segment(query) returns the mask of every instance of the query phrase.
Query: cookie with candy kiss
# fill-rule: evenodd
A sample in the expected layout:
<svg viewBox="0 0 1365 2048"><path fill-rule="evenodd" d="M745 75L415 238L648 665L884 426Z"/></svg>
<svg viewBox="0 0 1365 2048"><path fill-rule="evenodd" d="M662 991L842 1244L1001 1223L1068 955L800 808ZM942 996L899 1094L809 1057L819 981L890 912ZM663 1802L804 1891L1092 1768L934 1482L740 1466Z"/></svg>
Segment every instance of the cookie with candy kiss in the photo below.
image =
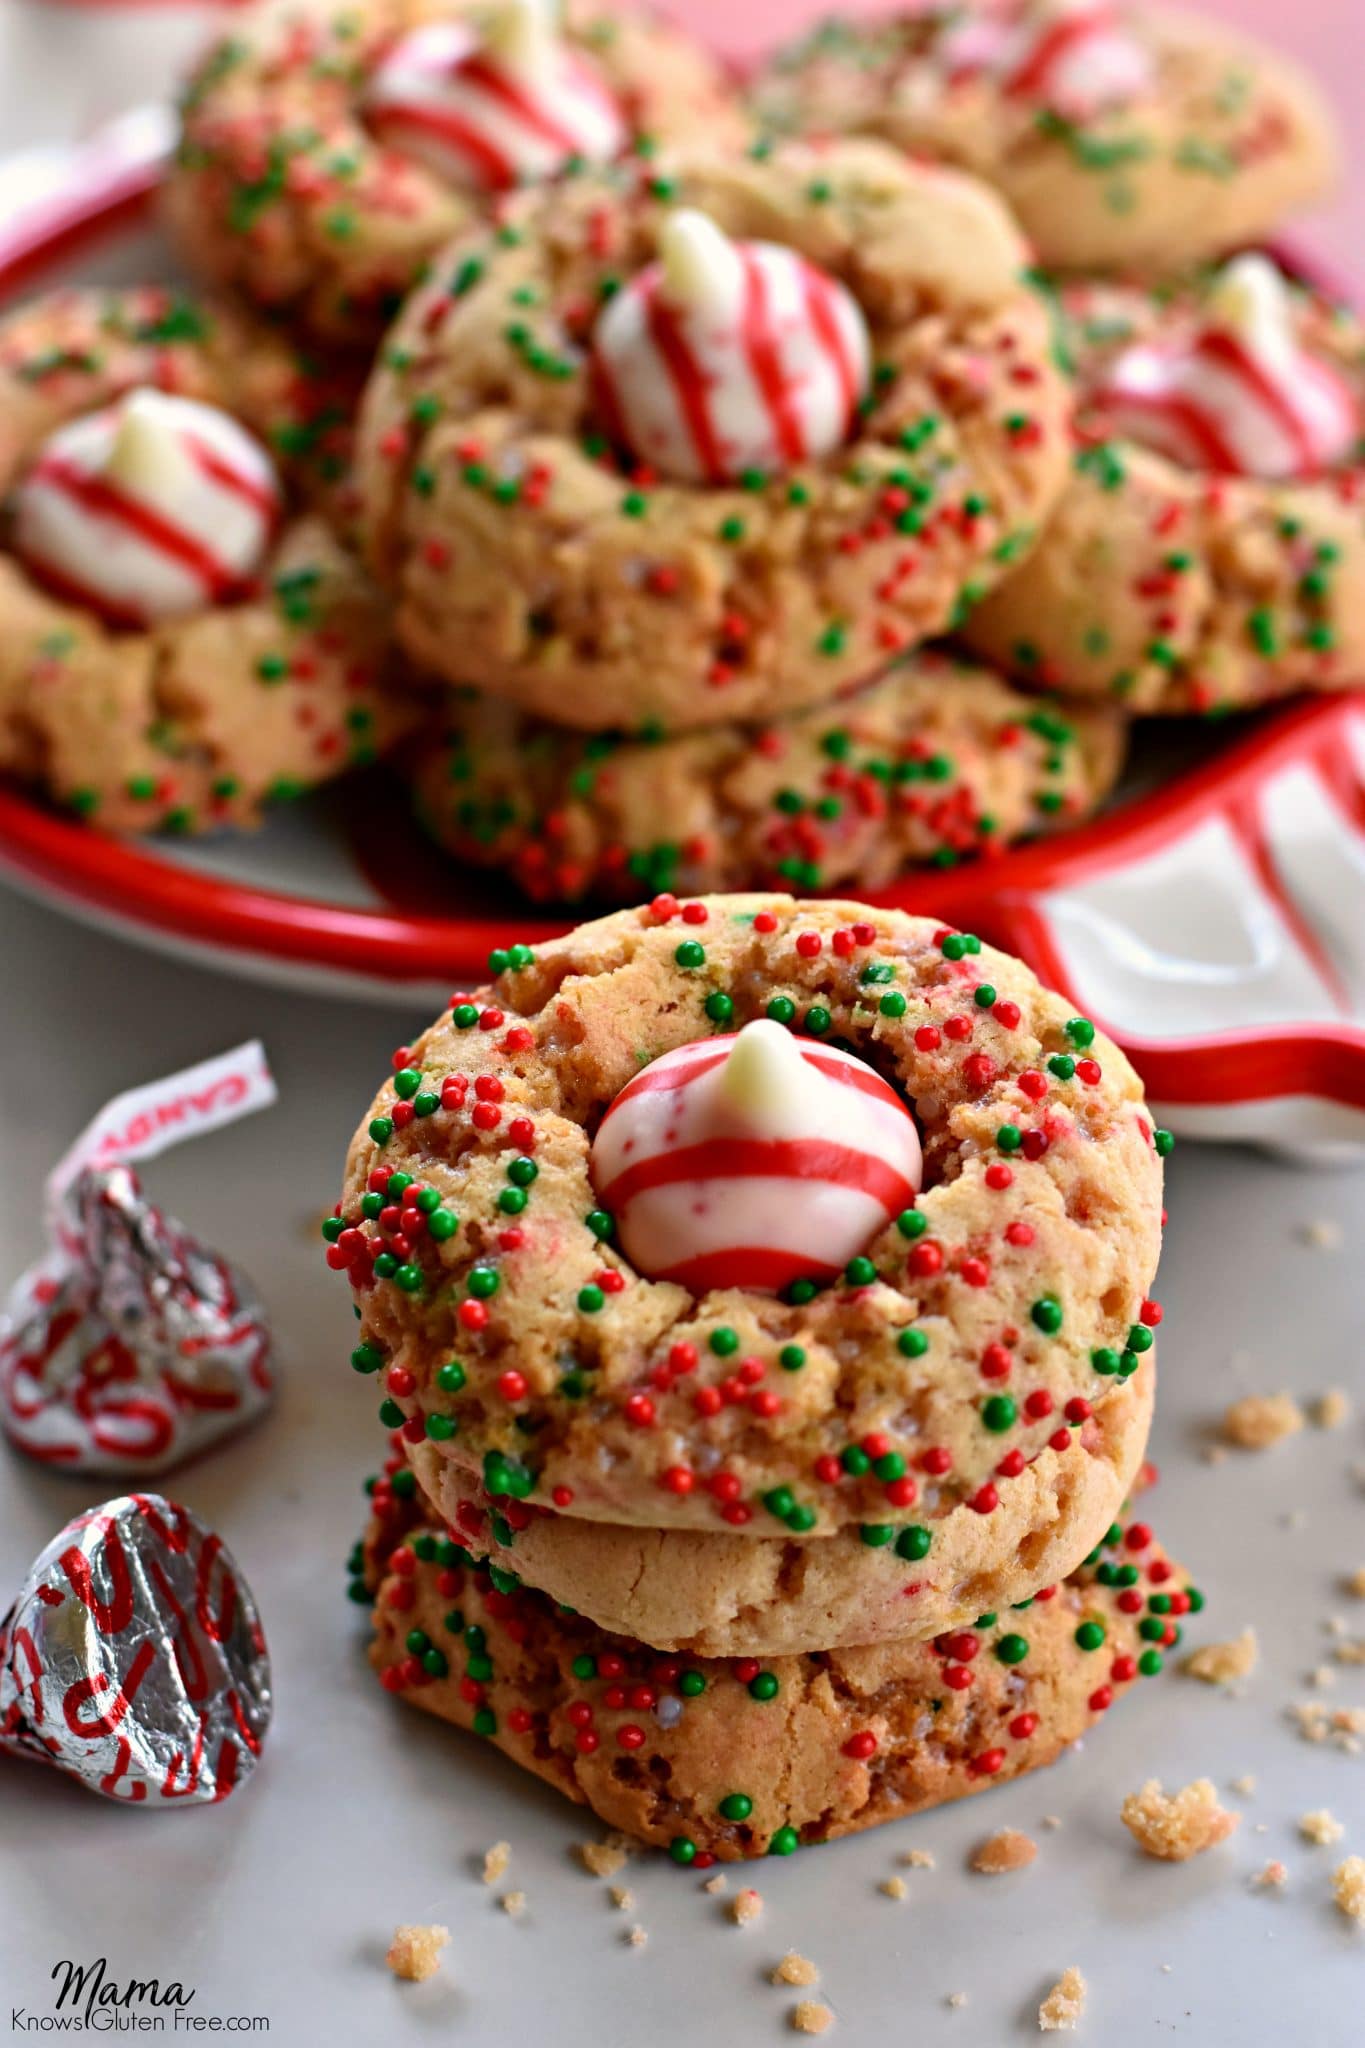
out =
<svg viewBox="0 0 1365 2048"><path fill-rule="evenodd" d="M1247 253L1226 266L1213 281L1194 331L1138 345L1118 356L1095 398L1116 430L1190 468L1269 479L1313 476L1345 459L1360 430L1360 410L1344 378L1298 343L1291 290L1279 269L1265 256Z"/></svg>
<svg viewBox="0 0 1365 2048"><path fill-rule="evenodd" d="M1151 52L1128 31L1118 9L1099 0L1050 0L1050 4L1022 13L980 11L950 25L935 48L935 64L955 81L985 73L998 80L1007 96L1045 107L1066 118L1082 120L1128 105L1150 87L1155 72Z"/></svg>
<svg viewBox="0 0 1365 2048"><path fill-rule="evenodd" d="M426 166L447 183L467 192L498 191L551 179L574 161L606 163L624 149L628 135L617 103L589 61L558 38L545 0L506 0L491 16L481 39L463 20L435 21L416 28L400 39L374 74L364 99L368 125L380 141Z"/></svg>
<svg viewBox="0 0 1365 2048"><path fill-rule="evenodd" d="M69 421L46 440L16 493L13 539L17 554L41 582L114 624L138 627L184 616L249 595L270 546L281 509L280 483L265 449L231 416L215 406L141 387L106 409Z"/></svg>
<svg viewBox="0 0 1365 2048"><path fill-rule="evenodd" d="M640 1273L702 1291L729 1286L778 1291L799 1279L830 1280L900 1212L913 1205L922 1177L922 1151L916 1123L895 1091L862 1061L831 1047L799 1041L777 1022L760 1018L735 1035L691 1043L650 1064L615 1097L595 1137L591 1163L598 1199L614 1215L619 1244Z"/></svg>
<svg viewBox="0 0 1365 2048"><path fill-rule="evenodd" d="M755 472L779 472L830 455L848 437L869 384L871 352L866 322L849 290L791 249L766 241L733 241L704 212L685 207L670 216L662 228L658 258L611 298L596 324L593 346L598 387L617 438L640 459L669 477L702 484L732 484Z"/></svg>

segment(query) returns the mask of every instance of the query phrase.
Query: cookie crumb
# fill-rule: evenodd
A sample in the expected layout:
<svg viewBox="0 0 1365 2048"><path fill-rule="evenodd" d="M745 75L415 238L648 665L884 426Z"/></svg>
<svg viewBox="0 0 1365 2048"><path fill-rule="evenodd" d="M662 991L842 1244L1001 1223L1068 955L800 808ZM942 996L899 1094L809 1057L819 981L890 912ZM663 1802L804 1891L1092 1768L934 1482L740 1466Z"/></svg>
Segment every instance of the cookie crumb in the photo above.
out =
<svg viewBox="0 0 1365 2048"><path fill-rule="evenodd" d="M1019 1831L1007 1829L998 1832L980 1844L970 1857L970 1869L981 1874L1001 1874L1026 1867L1034 1861L1038 1852L1036 1843L1029 1836Z"/></svg>
<svg viewBox="0 0 1365 2048"><path fill-rule="evenodd" d="M1285 1883L1288 1875L1286 1866L1280 1860L1272 1860L1267 1862L1259 1872L1254 1875L1252 1882L1256 1888L1281 1888Z"/></svg>
<svg viewBox="0 0 1365 2048"><path fill-rule="evenodd" d="M648 1942L648 1932L643 1926L636 1924L629 1929L626 1938L627 1944L633 1948L638 1949L643 1948Z"/></svg>
<svg viewBox="0 0 1365 2048"><path fill-rule="evenodd" d="M632 1909L634 1904L633 1894L627 1888L619 1886L611 1886L609 1893L610 1901L614 1908L621 1911L628 1911Z"/></svg>
<svg viewBox="0 0 1365 2048"><path fill-rule="evenodd" d="M1314 1426L1322 1430L1334 1430L1346 1424L1352 1412L1350 1399L1342 1389L1329 1389L1313 1402L1309 1411Z"/></svg>
<svg viewBox="0 0 1365 2048"><path fill-rule="evenodd" d="M1230 1780L1230 1789L1239 1796L1248 1797L1252 1796L1257 1788L1257 1780L1253 1774L1245 1774Z"/></svg>
<svg viewBox="0 0 1365 2048"><path fill-rule="evenodd" d="M762 1897L756 1889L750 1887L741 1891L730 1901L727 1910L730 1918L737 1926L748 1926L763 1914L764 1904Z"/></svg>
<svg viewBox="0 0 1365 2048"><path fill-rule="evenodd" d="M1345 1588L1353 1597L1365 1599L1365 1565L1354 1571L1345 1581Z"/></svg>
<svg viewBox="0 0 1365 2048"><path fill-rule="evenodd" d="M1228 1837L1239 1823L1240 1815L1220 1807L1215 1786L1207 1779L1197 1779L1168 1798L1158 1780L1151 1779L1122 1802L1121 1818L1144 1853L1159 1860L1184 1861L1211 1848Z"/></svg>
<svg viewBox="0 0 1365 2048"><path fill-rule="evenodd" d="M908 1895L908 1888L904 1880L898 1876L893 1875L881 1881L878 1888L882 1894L894 1900L903 1901Z"/></svg>
<svg viewBox="0 0 1365 2048"><path fill-rule="evenodd" d="M965 1991L955 1991L947 1996L945 2003L951 2009L958 2010L966 2007L969 1998Z"/></svg>
<svg viewBox="0 0 1365 2048"><path fill-rule="evenodd" d="M1063 1826L1062 1816L1053 1814L1043 1815L1041 1825L1048 1830L1058 1830Z"/></svg>
<svg viewBox="0 0 1365 2048"><path fill-rule="evenodd" d="M1347 1753L1355 1754L1360 1751L1365 1733L1365 1708L1331 1708L1323 1701L1303 1701L1290 1706L1289 1713L1303 1740L1316 1744L1329 1743Z"/></svg>
<svg viewBox="0 0 1365 2048"><path fill-rule="evenodd" d="M1342 1225L1335 1218L1321 1218L1305 1221L1298 1226L1296 1234L1302 1243L1314 1249L1332 1251L1339 1249L1343 1241Z"/></svg>
<svg viewBox="0 0 1365 2048"><path fill-rule="evenodd" d="M1344 1826L1326 1808L1307 1812L1300 1817L1299 1832L1304 1839L1318 1846L1329 1845L1341 1839L1345 1832Z"/></svg>
<svg viewBox="0 0 1365 2048"><path fill-rule="evenodd" d="M903 1866L907 1867L932 1870L937 1866L932 1852L922 1848L916 1848L902 1854L900 1861Z"/></svg>
<svg viewBox="0 0 1365 2048"><path fill-rule="evenodd" d="M1304 1425L1304 1415L1297 1402L1286 1392L1269 1396L1247 1396L1233 1403L1224 1414L1222 1428L1228 1440L1241 1448L1255 1450L1267 1448L1300 1431Z"/></svg>
<svg viewBox="0 0 1365 2048"><path fill-rule="evenodd" d="M1041 2002L1038 2013L1039 2031L1073 2031L1084 2011L1087 1989L1086 1981L1078 1968L1073 1966L1066 1969L1060 1979Z"/></svg>
<svg viewBox="0 0 1365 2048"><path fill-rule="evenodd" d="M1365 1924L1365 1857L1354 1855L1345 1859L1332 1873L1332 1887L1334 1900L1342 1913L1358 1923Z"/></svg>
<svg viewBox="0 0 1365 2048"><path fill-rule="evenodd" d="M777 1985L786 1985L798 1987L808 1987L819 1982L820 1973L816 1965L807 1958L794 1951L787 1953L771 1974L771 1982Z"/></svg>
<svg viewBox="0 0 1365 2048"><path fill-rule="evenodd" d="M718 1872L713 1876L705 1881L702 1886L703 1891L711 1895L723 1894L728 1889L728 1880L723 1873Z"/></svg>
<svg viewBox="0 0 1365 2048"><path fill-rule="evenodd" d="M585 1869L593 1876L604 1877L613 1875L620 1870L626 1860L626 1850L617 1838L610 1838L600 1842L584 1842L577 1845L577 1853Z"/></svg>
<svg viewBox="0 0 1365 2048"><path fill-rule="evenodd" d="M441 1969L441 1953L450 1941L449 1929L442 1925L414 1925L397 1926L386 1956L387 1965L395 1976L405 1981L424 1982Z"/></svg>
<svg viewBox="0 0 1365 2048"><path fill-rule="evenodd" d="M510 1862L511 1852L510 1845L504 1841L498 1841L485 1852L482 1869L482 1881L487 1886L495 1885L505 1874Z"/></svg>
<svg viewBox="0 0 1365 2048"><path fill-rule="evenodd" d="M1258 1660L1258 1643L1255 1630L1249 1626L1235 1639L1203 1645L1184 1659L1182 1669L1190 1675L1207 1683L1221 1686L1230 1685L1250 1675Z"/></svg>
<svg viewBox="0 0 1365 2048"><path fill-rule="evenodd" d="M817 2001L803 2000L792 2011L792 2025L794 2030L808 2035L821 2035L831 2026L834 2016L830 2008Z"/></svg>
<svg viewBox="0 0 1365 2048"><path fill-rule="evenodd" d="M499 1900L500 1907L509 1917L518 1918L524 1914L527 1902L525 1892L518 1890L512 1890L502 1895Z"/></svg>
<svg viewBox="0 0 1365 2048"><path fill-rule="evenodd" d="M1339 1663L1350 1666L1365 1665L1365 1638L1350 1638L1338 1643L1332 1653Z"/></svg>

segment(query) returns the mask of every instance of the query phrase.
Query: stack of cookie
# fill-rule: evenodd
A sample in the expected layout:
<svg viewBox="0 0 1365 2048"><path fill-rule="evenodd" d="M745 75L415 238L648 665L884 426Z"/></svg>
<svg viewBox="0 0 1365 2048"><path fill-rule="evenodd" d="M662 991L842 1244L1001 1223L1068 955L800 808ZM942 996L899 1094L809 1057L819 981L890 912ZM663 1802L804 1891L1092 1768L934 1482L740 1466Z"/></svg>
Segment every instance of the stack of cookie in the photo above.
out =
<svg viewBox="0 0 1365 2048"><path fill-rule="evenodd" d="M514 945L394 1065L352 1147L344 1197L326 1229L329 1263L350 1277L362 1326L352 1365L380 1378L391 1452L354 1567L359 1597L376 1596L374 1660L386 1687L481 1735L600 1814L688 1863L787 1850L951 1798L1048 1761L1162 1658L1197 1599L1143 1524L1120 1518L1141 1469L1151 1412L1164 1151L1126 1059L1016 961L924 919L778 896L719 896L618 913L537 950Z"/></svg>

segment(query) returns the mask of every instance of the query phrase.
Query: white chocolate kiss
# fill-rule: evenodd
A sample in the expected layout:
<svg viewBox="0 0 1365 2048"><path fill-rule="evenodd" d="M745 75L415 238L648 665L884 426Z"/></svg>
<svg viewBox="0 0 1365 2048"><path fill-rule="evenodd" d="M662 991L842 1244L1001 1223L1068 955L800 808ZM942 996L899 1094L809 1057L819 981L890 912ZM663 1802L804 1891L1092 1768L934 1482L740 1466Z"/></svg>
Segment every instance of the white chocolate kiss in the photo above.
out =
<svg viewBox="0 0 1365 2048"><path fill-rule="evenodd" d="M16 495L14 542L17 553L43 581L118 623L153 624L238 598L264 562L280 507L280 486L269 456L249 432L217 407L140 387L106 410L84 416L61 428L44 443Z"/></svg>
<svg viewBox="0 0 1365 2048"><path fill-rule="evenodd" d="M650 1064L615 1098L593 1141L591 1167L597 1197L615 1218L618 1243L637 1270L651 1278L675 1280L698 1293L726 1286L777 1292L797 1278L831 1279L916 1197L922 1176L922 1151L915 1121L894 1091L865 1063L841 1051L796 1038L774 1021L760 1019L733 1036L695 1042Z"/></svg>
<svg viewBox="0 0 1365 2048"><path fill-rule="evenodd" d="M551 74L557 43L554 9L542 0L506 0L489 15L483 36L482 48L509 73L527 79L544 79Z"/></svg>
<svg viewBox="0 0 1365 2048"><path fill-rule="evenodd" d="M847 288L785 246L767 242L733 242L708 215L686 207L667 217L660 232L658 258L611 299L597 321L592 347L598 380L613 430L638 459L672 478L715 485L739 481L749 472L774 473L829 455L847 439L871 378L871 343L862 313Z"/></svg>
<svg viewBox="0 0 1365 2048"><path fill-rule="evenodd" d="M1264 256L1250 252L1227 263L1208 288L1194 337L1138 345L1119 356L1097 396L1117 429L1188 466L1274 480L1314 474L1338 464L1349 454L1360 431L1360 410L1353 392L1335 369L1299 346L1291 289L1277 266Z"/></svg>
<svg viewBox="0 0 1365 2048"><path fill-rule="evenodd" d="M629 137L620 109L593 64L558 36L556 10L545 0L506 0L488 14L480 33L466 20L435 20L411 30L390 49L369 80L363 99L367 121L379 139L458 189L473 192L508 189L555 178L572 159L604 164L622 152Z"/></svg>

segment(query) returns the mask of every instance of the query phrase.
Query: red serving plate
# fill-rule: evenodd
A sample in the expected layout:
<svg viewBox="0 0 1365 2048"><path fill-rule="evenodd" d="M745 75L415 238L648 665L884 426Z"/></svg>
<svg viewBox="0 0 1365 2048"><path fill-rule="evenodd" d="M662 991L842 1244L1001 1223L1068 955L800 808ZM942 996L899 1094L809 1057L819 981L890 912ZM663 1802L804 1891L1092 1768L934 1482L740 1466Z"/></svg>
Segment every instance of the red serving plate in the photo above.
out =
<svg viewBox="0 0 1365 2048"><path fill-rule="evenodd" d="M1100 820L1064 836L951 870L913 874L874 900L936 916L1014 949L1118 1038L1141 1068L1161 1116L1188 1135L1247 1137L1302 1151L1365 1143L1365 698L1358 694L1309 701L1217 733L1157 728L1144 736L1146 791L1119 798ZM402 790L382 770L277 815L259 835L191 841L114 841L0 781L0 873L60 909L136 940L256 978L400 1001L415 1013L481 973L490 947L516 937L535 944L575 920L524 908L494 877L448 863L413 828ZM60 281L116 273L137 254L155 275L167 260L146 244L170 126L164 110L140 110L76 149L44 153L42 171L0 226L0 301Z"/></svg>

